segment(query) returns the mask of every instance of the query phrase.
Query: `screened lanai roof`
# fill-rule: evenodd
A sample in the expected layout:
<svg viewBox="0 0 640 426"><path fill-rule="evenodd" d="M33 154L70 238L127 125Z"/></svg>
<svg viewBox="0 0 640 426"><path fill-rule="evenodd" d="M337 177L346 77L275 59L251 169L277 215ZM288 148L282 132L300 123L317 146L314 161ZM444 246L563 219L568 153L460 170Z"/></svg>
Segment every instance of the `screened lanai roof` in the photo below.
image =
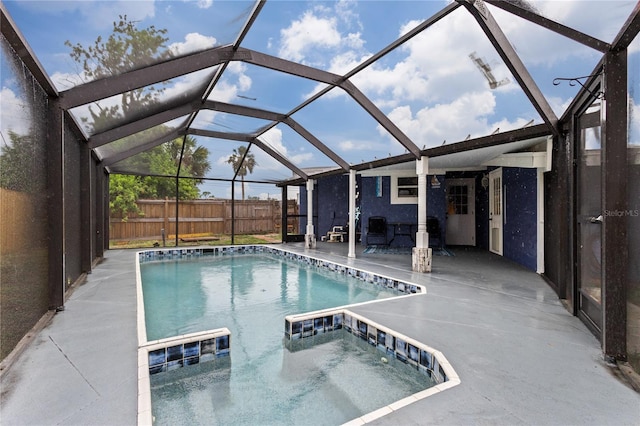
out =
<svg viewBox="0 0 640 426"><path fill-rule="evenodd" d="M605 51L626 43L625 34L638 32L638 1L528 1L524 0L392 1L101 1L64 2L54 1L5 1L2 6L3 18L13 20L52 82L52 92L110 173L154 174L136 157L155 146L188 136L207 149L211 168L201 178L224 181L238 178L227 160L244 147L255 159L254 171L245 178L257 182L282 183L313 177L311 170L344 172L350 169L363 170L411 161L423 155L435 157L492 146L491 152L510 152L516 140L534 140L559 133L558 120L597 66ZM164 39L161 50L148 55L110 57L113 66L101 70L93 60L84 68L72 58L73 46L91 47L99 36L106 42L115 24L125 18L138 30L157 30ZM95 113L114 107L117 113L95 118ZM130 101L141 95L150 96L145 102Z"/></svg>

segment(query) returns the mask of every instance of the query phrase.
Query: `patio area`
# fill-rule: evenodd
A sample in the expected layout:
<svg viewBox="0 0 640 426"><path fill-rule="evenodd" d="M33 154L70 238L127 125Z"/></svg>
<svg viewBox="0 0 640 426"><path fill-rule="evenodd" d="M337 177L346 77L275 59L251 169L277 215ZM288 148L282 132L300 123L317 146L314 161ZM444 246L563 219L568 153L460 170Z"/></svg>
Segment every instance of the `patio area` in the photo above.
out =
<svg viewBox="0 0 640 426"><path fill-rule="evenodd" d="M412 273L410 255L363 253L360 245L355 259L347 259L347 243L319 243L316 250L306 250L303 243L282 245L285 249L314 256L425 285L428 294L360 306L352 310L442 351L462 379L460 385L403 408L371 424L432 424L455 425L481 424L504 425L522 424L551 425L636 425L640 423L640 397L619 374L617 368L604 363L599 342L579 319L567 312L554 292L540 276L504 258L477 249L452 249L453 256L434 256L432 274ZM3 425L134 425L137 418L137 354L134 250L113 250L105 252L105 258L70 296L63 312L58 313L36 334L10 368L2 373L2 404L0 419Z"/></svg>

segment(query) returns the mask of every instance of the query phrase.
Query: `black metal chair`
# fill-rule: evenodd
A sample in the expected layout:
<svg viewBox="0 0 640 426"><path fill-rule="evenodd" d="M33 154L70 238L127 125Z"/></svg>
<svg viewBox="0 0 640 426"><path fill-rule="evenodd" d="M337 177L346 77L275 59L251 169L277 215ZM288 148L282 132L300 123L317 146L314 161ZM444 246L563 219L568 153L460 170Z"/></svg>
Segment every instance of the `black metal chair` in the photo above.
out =
<svg viewBox="0 0 640 426"><path fill-rule="evenodd" d="M366 245L372 245L370 244L381 245L388 245L387 234L387 222L385 217L381 216L371 216L368 220L368 224L366 236ZM369 239L376 241L383 241L381 242L375 242L371 243Z"/></svg>
<svg viewBox="0 0 640 426"><path fill-rule="evenodd" d="M438 218L433 216L427 216L427 231L429 235L429 240L436 239L438 240L438 245L434 247L442 248L443 246L441 231ZM430 242L430 246L432 245Z"/></svg>

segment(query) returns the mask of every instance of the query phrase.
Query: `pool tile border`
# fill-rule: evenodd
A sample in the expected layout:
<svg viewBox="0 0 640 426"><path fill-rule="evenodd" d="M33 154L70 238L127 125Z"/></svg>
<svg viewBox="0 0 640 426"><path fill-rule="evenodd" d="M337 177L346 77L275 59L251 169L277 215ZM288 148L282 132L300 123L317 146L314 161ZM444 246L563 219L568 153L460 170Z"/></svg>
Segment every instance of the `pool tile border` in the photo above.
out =
<svg viewBox="0 0 640 426"><path fill-rule="evenodd" d="M270 253L294 261L357 278L365 282L396 290L402 293L409 294L427 293L424 286L376 274L357 268L301 254L270 246L249 245L245 246L227 246L203 248L175 249L157 249L138 252L138 259L140 263L197 258L204 256L221 256L237 254Z"/></svg>
<svg viewBox="0 0 640 426"><path fill-rule="evenodd" d="M181 367L214 360L218 358L230 356L231 333L227 328L222 328L199 333L195 333L153 341L144 346L148 355L148 367L149 375L152 375L176 369Z"/></svg>
<svg viewBox="0 0 640 426"><path fill-rule="evenodd" d="M284 335L287 340L300 340L339 330L343 330L358 337L376 348L383 354L415 367L417 372L425 375L435 381L436 385L345 423L350 426L365 424L422 399L460 384L460 378L442 352L411 338L373 321L346 308L323 310L285 317L285 328Z"/></svg>
<svg viewBox="0 0 640 426"><path fill-rule="evenodd" d="M187 334L148 342L138 347L138 425L153 425L153 417L152 417L150 376L156 374L199 363L212 361L216 359L230 356L231 334L229 329L225 328Z"/></svg>
<svg viewBox="0 0 640 426"><path fill-rule="evenodd" d="M290 340L303 339L342 329L358 337L378 349L381 353L413 366L418 370L434 380L439 384L448 381L450 376L456 375L451 368L448 375L445 369L445 364L449 370L449 362L440 362L438 351L424 344L368 319L345 308L326 310L296 315L285 316L285 339Z"/></svg>

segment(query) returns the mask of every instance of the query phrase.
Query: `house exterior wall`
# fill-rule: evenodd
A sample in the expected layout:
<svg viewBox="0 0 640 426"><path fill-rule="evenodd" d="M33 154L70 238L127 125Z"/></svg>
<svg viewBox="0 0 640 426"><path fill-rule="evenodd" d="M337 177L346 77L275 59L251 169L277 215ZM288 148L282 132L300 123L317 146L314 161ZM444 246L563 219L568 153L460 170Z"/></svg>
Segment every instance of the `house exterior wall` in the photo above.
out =
<svg viewBox="0 0 640 426"><path fill-rule="evenodd" d="M532 270L536 270L537 252L537 178L536 169L503 168L503 177L506 195L505 201L506 213L504 228L504 256ZM357 204L361 211L359 224L362 235L362 245L366 244L367 220L372 216L384 216L389 224L397 222L417 224L417 204L391 204L391 176L382 176L382 193L379 198L376 189L376 177L357 177L359 196ZM475 178L476 243L478 248L488 249L488 189L482 186L482 178L486 172L461 172L437 176L441 184L439 188L433 188L428 178L427 199L427 215L438 218L445 245L446 243L446 179ZM345 226L348 221L348 175L326 177L317 181L314 190L314 223L316 235L319 238L331 230L333 226ZM397 236L391 245L409 247L414 245L408 236ZM301 210L306 216L307 206L307 193L305 187L300 187L301 195L300 200ZM389 225L388 234L389 241L393 236L393 228ZM302 219L300 232L304 233L306 220ZM439 242L432 239L431 245Z"/></svg>
<svg viewBox="0 0 640 426"><path fill-rule="evenodd" d="M417 204L391 204L391 176L382 176L382 196L378 197L376 193L376 177L362 177L362 189L360 193L361 205L361 219L363 238L363 245L366 241L366 225L370 216L385 216L388 223L412 223L417 225ZM427 191L427 215L436 217L439 222L442 235L445 233L446 203L444 176L437 176L441 183L439 188L433 188L428 178ZM408 236L397 236L391 245L408 247L415 245ZM390 225L389 230L389 239L393 238L393 231Z"/></svg>
<svg viewBox="0 0 640 426"><path fill-rule="evenodd" d="M362 233L362 244L366 244L366 230L369 216L385 216L388 223L417 223L417 204L390 204L391 177L387 176L382 176L382 194L379 198L376 193L376 178L357 176L357 181L359 196L356 204L361 212L357 227ZM314 190L314 221L315 231L318 238L327 233L334 226L345 226L348 221L348 175L326 177L317 181ZM428 206L428 215L438 217L443 236L446 216L446 204L444 176L437 176L441 183L440 188L433 188L428 184L427 194ZM300 186L300 205L302 214L306 215L307 209L307 192L305 186ZM399 236L393 241L392 246L412 246L413 244L409 237ZM302 219L299 232L303 233L307 222ZM393 232L390 225L388 236L390 240L393 236Z"/></svg>
<svg viewBox="0 0 640 426"><path fill-rule="evenodd" d="M349 178L348 174L330 177L317 181L315 189L317 198L316 204L318 213L316 234L319 236L326 235L334 226L347 226L349 218L348 212ZM305 193L304 201L306 205L306 193Z"/></svg>
<svg viewBox="0 0 640 426"><path fill-rule="evenodd" d="M504 256L532 270L536 270L537 260L537 169L503 168L503 177L505 196L505 213L503 233L503 242Z"/></svg>

